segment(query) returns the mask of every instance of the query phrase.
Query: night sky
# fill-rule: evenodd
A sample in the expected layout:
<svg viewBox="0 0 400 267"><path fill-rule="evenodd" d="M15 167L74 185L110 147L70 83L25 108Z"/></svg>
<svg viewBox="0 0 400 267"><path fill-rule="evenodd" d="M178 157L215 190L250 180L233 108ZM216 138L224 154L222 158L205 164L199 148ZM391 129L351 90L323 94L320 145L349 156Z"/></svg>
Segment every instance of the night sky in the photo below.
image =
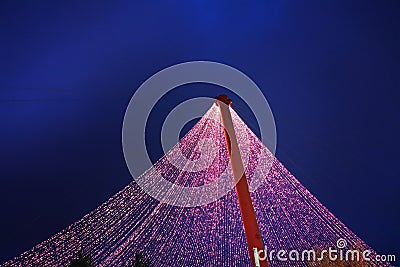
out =
<svg viewBox="0 0 400 267"><path fill-rule="evenodd" d="M248 4L227 2L217 4L212 1L184 1L171 4L136 4L131 1L101 4L87 1L57 3L53 1L1 2L0 6L0 136L0 262L10 259L51 236L92 210L132 181L122 153L121 132L124 113L132 94L147 78L166 67L192 60L210 60L230 65L245 73L256 82L267 98L274 114L277 128L277 156L292 173L332 212L368 244L381 254L399 254L400 196L400 139L400 1L280 1ZM196 84L177 88L163 99L151 117L149 138L153 161L162 156L159 131L165 117L174 105L192 97L205 96L213 97L227 91L215 86ZM244 104L237 100L233 106L254 131L259 133L254 119Z"/></svg>

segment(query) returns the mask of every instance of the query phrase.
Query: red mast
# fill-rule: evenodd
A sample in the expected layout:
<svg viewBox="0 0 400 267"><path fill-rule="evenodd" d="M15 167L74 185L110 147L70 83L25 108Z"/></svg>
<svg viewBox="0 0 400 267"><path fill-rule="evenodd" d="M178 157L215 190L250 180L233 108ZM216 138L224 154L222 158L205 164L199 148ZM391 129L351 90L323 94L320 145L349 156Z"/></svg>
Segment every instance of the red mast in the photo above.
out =
<svg viewBox="0 0 400 267"><path fill-rule="evenodd" d="M254 209L249 191L247 179L245 173L233 124L232 118L229 107L232 102L226 95L221 95L216 98L216 102L219 107L223 125L227 148L229 153L233 176L236 183L236 190L242 218L242 220L247 241L249 254L253 267L256 267L254 251L253 249L257 247L257 251L264 250L264 248ZM263 261L259 261L260 267L267 267L269 263L265 260Z"/></svg>

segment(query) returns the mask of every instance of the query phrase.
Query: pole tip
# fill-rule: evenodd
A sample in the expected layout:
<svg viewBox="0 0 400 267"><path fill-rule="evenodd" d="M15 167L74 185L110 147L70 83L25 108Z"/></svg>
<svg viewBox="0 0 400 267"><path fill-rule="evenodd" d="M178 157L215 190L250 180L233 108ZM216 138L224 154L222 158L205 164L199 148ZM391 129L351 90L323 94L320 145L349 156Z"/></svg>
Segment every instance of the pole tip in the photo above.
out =
<svg viewBox="0 0 400 267"><path fill-rule="evenodd" d="M226 96L228 95L222 94L218 96L217 95L216 100L217 100L222 102L226 104L226 105L230 105L232 102L232 100L228 98L230 97Z"/></svg>

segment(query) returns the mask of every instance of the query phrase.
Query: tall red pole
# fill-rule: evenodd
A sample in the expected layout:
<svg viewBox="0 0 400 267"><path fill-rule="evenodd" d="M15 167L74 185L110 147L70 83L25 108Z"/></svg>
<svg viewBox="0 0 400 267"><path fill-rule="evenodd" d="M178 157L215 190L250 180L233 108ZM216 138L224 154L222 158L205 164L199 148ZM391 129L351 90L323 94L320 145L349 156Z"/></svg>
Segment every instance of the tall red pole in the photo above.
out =
<svg viewBox="0 0 400 267"><path fill-rule="evenodd" d="M229 153L233 176L236 183L236 190L242 218L242 220L247 241L249 254L253 267L256 267L254 251L254 247L259 251L264 249L262 240L250 194L246 175L245 175L243 163L241 157L237 140L230 111L229 107L232 101L225 95L219 95L216 102L219 107L223 125L227 148ZM267 259L263 261L259 261L260 267L268 267Z"/></svg>

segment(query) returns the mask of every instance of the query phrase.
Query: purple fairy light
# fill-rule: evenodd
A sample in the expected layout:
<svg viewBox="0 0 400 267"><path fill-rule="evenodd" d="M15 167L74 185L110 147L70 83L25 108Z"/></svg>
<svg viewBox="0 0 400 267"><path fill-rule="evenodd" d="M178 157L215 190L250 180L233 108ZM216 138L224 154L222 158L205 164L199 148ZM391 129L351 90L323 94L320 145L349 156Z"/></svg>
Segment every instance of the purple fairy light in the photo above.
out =
<svg viewBox="0 0 400 267"><path fill-rule="evenodd" d="M86 254L90 254L95 266L125 266L139 251L145 255L151 266L163 267L178 266L250 266L245 235L235 190L230 190L226 195L207 205L187 208L169 205L158 201L147 195L136 183L132 182L104 203L78 221L36 246L4 264L4 266L65 266L81 249ZM235 129L249 183L252 198L264 244L267 250L307 250L318 248L334 247L339 238L346 239L348 247L357 246L372 251L371 257L377 254L331 213L282 165L233 110L231 111ZM219 113L217 106L213 105L205 115L175 146L140 177L151 186L157 176L161 175L169 181L180 186L195 187L210 184L218 178L222 181L204 189L204 198L212 198L223 188L232 187L233 178L230 171L230 164ZM269 266L308 266L308 262L300 261L296 263L272 260ZM153 191L168 195L168 191L155 187ZM386 263L380 263L375 266L391 266ZM187 201L195 201L188 194Z"/></svg>

